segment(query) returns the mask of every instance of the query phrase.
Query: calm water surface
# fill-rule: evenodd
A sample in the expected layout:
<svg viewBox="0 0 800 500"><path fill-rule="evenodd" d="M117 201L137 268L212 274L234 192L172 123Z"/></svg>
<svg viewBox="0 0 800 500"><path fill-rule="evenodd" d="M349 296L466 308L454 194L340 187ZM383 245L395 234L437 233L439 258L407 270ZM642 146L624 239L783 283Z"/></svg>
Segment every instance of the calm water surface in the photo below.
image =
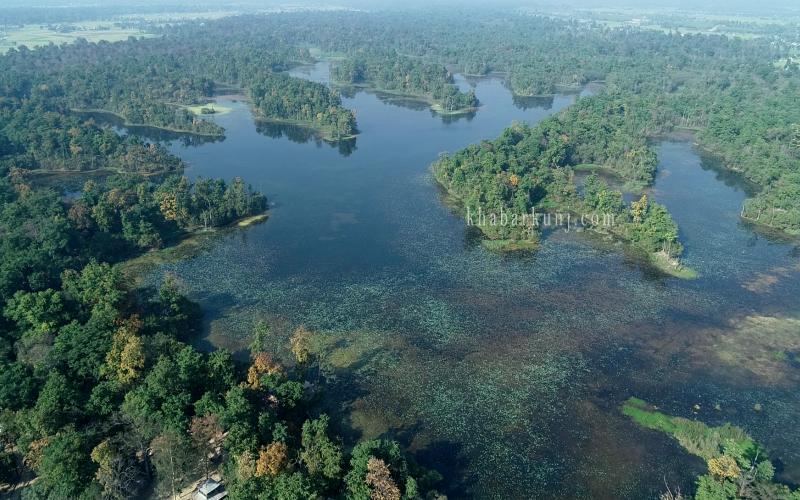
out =
<svg viewBox="0 0 800 500"><path fill-rule="evenodd" d="M483 107L474 115L444 119L415 103L362 92L344 98L344 104L356 111L360 134L354 142L336 146L321 142L303 130L254 123L245 103L226 100L235 112L214 118L226 129L226 140L196 146L174 141L171 149L190 164L189 176L242 177L267 194L274 205L267 223L219 237L191 257L155 268L148 280L157 284L167 272L176 275L207 312L207 343L241 349L258 319L270 322L279 345L299 323L316 331L330 383L328 408L349 440L384 435L403 441L422 463L448 476L450 498L655 498L666 480L687 490L705 466L663 435L637 428L618 412L619 404L632 395L646 399L671 413L691 417L694 404L701 408L696 417L714 425L728 420L744 427L770 448L785 480L800 481L800 393L800 261L796 245L764 237L739 222L738 213L746 191L743 183L694 151L688 142L664 142L659 146L660 172L651 195L668 206L681 228L687 263L702 273L700 279L689 282L655 276L617 246L583 234L554 231L534 257L503 257L484 251L433 183L428 168L438 155L497 135L514 120L533 123L575 101L574 94L535 100L515 100L498 79L458 83L474 87ZM326 65L295 69L295 75L327 82Z"/></svg>

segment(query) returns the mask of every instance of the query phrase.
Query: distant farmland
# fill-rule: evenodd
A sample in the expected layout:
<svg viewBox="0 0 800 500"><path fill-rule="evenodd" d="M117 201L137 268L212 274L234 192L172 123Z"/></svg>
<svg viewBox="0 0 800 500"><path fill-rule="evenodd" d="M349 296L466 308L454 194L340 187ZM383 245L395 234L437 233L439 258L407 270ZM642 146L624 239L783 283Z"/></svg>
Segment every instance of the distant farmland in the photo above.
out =
<svg viewBox="0 0 800 500"><path fill-rule="evenodd" d="M11 48L26 46L31 49L40 46L47 45L51 43L58 45L73 42L79 38L83 38L90 42L108 41L113 42L125 40L132 36L137 37L145 37L154 36L141 30L132 28L122 28L116 27L109 23L69 25L64 29L57 30L47 26L29 25L22 27L6 28L0 29L0 54L7 52Z"/></svg>

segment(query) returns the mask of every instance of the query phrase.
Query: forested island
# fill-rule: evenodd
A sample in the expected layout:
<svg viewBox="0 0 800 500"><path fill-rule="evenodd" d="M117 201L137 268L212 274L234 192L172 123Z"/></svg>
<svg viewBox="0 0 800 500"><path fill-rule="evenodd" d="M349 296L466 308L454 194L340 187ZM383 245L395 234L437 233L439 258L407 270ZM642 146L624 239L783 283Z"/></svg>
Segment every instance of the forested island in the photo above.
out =
<svg viewBox="0 0 800 500"><path fill-rule="evenodd" d="M325 139L335 141L352 138L357 133L354 113L342 107L340 97L322 84L289 77L283 74L270 74L256 80L249 89L250 99L254 107L256 116L262 119L301 125L311 124L312 128L320 131Z"/></svg>
<svg viewBox="0 0 800 500"><path fill-rule="evenodd" d="M353 57L336 63L332 71L333 80L338 84L366 86L378 90L421 99L430 102L434 111L444 114L459 114L475 110L479 103L473 91L461 92L453 82L453 76L443 66L389 52L390 53L360 53Z"/></svg>

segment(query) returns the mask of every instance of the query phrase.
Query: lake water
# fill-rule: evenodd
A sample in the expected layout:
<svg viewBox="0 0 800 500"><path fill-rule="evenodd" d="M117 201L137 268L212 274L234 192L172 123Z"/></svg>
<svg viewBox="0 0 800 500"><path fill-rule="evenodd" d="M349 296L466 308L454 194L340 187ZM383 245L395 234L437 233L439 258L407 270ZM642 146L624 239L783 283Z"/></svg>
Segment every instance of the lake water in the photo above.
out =
<svg viewBox="0 0 800 500"><path fill-rule="evenodd" d="M651 195L670 209L681 228L687 263L702 275L698 280L684 281L655 275L616 245L576 232L553 231L535 256L500 256L483 250L433 182L428 167L439 155L497 135L515 120L533 123L573 103L576 95L558 95L551 99L515 100L498 79L458 80L461 86L473 85L483 106L474 115L442 119L418 104L360 91L344 98L344 105L355 110L361 135L342 146L319 142L303 130L254 124L246 103L223 99L235 111L215 118L226 130L226 140L197 145L174 140L170 147L191 165L188 176L242 177L267 194L273 204L268 222L218 236L185 259L160 265L148 276L149 283L159 283L167 272L175 275L206 312L206 343L240 350L258 320L268 320L280 346L299 323L315 331L329 382L327 408L348 440L386 435L402 441L421 463L446 475L450 498L655 498L666 481L686 491L705 466L663 435L638 428L619 412L619 405L631 395L644 398L668 412L717 424L728 421L744 427L769 448L785 481L800 481L800 392L800 252L795 244L765 237L740 222L738 213L747 191L743 183L694 151L689 142L664 142L659 145L660 170ZM327 65L295 69L295 75L326 82Z"/></svg>

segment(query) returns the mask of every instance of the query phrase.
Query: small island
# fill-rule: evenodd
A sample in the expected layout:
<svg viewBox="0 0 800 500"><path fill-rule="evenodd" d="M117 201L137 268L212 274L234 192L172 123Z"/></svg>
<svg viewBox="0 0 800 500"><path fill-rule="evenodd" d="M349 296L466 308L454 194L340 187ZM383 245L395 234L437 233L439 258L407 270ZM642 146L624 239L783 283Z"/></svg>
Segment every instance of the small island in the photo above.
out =
<svg viewBox="0 0 800 500"><path fill-rule="evenodd" d="M478 108L479 102L473 91L463 92L454 84L452 74L443 66L400 55L395 52L361 54L338 62L332 68L332 78L337 85L357 87L405 97L422 101L428 103L433 111L442 115L458 115L473 112Z"/></svg>
<svg viewBox="0 0 800 500"><path fill-rule="evenodd" d="M321 84L278 73L268 73L257 79L249 88L249 95L254 109L254 113L260 120L303 126L317 131L323 139L330 141L346 140L355 137L357 132L354 112L343 107L338 93Z"/></svg>

